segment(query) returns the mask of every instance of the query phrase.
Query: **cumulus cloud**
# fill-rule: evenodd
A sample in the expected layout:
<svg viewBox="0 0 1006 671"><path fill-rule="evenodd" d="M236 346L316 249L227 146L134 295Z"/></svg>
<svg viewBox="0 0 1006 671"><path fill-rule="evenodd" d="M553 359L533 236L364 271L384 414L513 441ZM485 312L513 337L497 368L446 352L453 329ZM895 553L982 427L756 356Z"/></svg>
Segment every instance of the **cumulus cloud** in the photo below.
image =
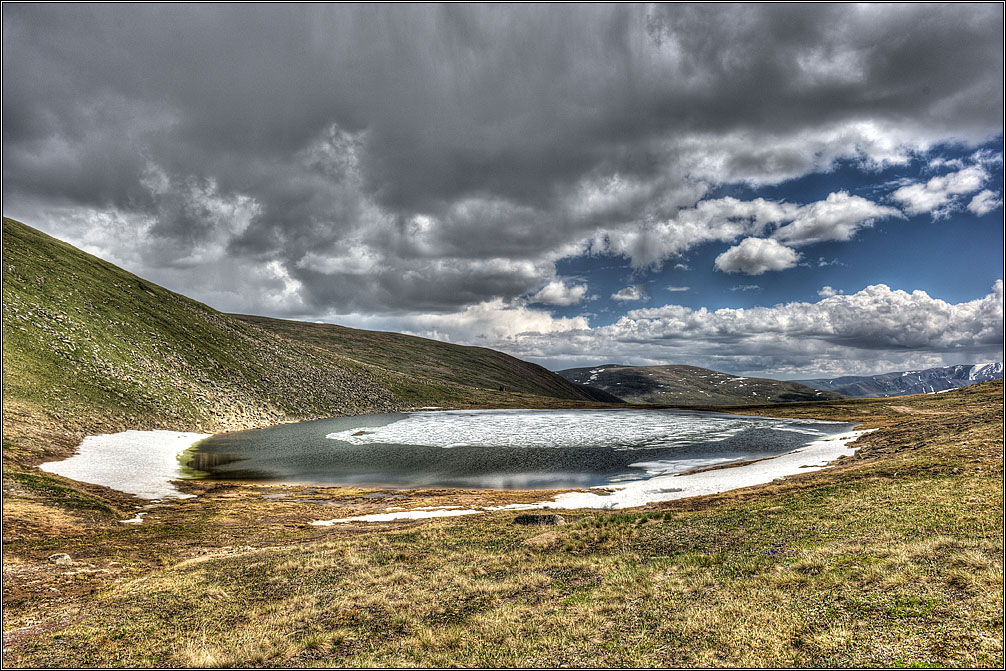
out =
<svg viewBox="0 0 1006 671"><path fill-rule="evenodd" d="M702 200L693 207L680 210L673 218L660 222L648 222L615 230L605 229L595 234L588 244L592 252L625 256L635 268L660 267L666 259L680 255L697 245L713 241L730 242L744 236L760 236L772 230L772 238L793 246L806 245L831 240L849 240L858 231L886 218L903 216L899 210L841 191L827 195L827 199L803 205L761 198L745 201L730 197Z"/></svg>
<svg viewBox="0 0 1006 671"><path fill-rule="evenodd" d="M851 239L858 230L871 226L879 219L903 216L896 208L879 205L859 196L852 196L844 191L829 194L826 199L799 208L799 212L791 222L780 228L773 234L774 238L790 245L804 245L831 240L845 241Z"/></svg>
<svg viewBox="0 0 1006 671"><path fill-rule="evenodd" d="M959 158L949 159L939 156L929 159L928 167L932 169L949 168L957 170L963 169L965 165L963 160Z"/></svg>
<svg viewBox="0 0 1006 671"><path fill-rule="evenodd" d="M625 302L630 301L637 301L646 299L648 297L643 288L637 285L634 285L625 287L614 293L610 296L613 300Z"/></svg>
<svg viewBox="0 0 1006 671"><path fill-rule="evenodd" d="M770 335L789 338L813 338L836 345L878 349L912 348L938 350L986 345L1002 345L1003 281L998 279L991 293L981 299L954 305L932 297L920 289L910 293L881 284L869 286L855 294L829 296L816 303L795 302L776 306L745 309L697 310L675 306L629 311L627 319L636 321L637 333L641 324L651 331L679 330L685 325L691 334L763 338Z"/></svg>
<svg viewBox="0 0 1006 671"><path fill-rule="evenodd" d="M518 302L509 303L496 299L468 306L463 310L445 313L417 313L406 315L381 316L364 313L341 315L339 321L360 328L398 331L450 342L494 347L498 349L516 351L515 345L524 337L560 337L564 334L589 330L589 322L585 316L556 318L546 311L528 307Z"/></svg>
<svg viewBox="0 0 1006 671"><path fill-rule="evenodd" d="M549 282L530 298L530 302L558 306L568 306L580 303L584 298L588 288L587 284L570 284L558 279Z"/></svg>
<svg viewBox="0 0 1006 671"><path fill-rule="evenodd" d="M596 363L597 352L632 363L689 363L729 372L746 373L771 372L775 375L794 377L834 374L877 373L893 370L1001 359L1003 336L1003 281L998 279L988 296L954 305L918 290L910 292L893 289L883 284L873 285L853 294L828 296L815 303L795 302L768 307L710 310L671 305L633 310L613 324L565 334L560 338L546 336L525 338L516 352L526 357L566 361L570 365L590 365Z"/></svg>
<svg viewBox="0 0 1006 671"><path fill-rule="evenodd" d="M733 273L739 272L750 275L760 275L768 271L777 271L794 267L801 256L794 250L781 244L774 239L746 238L739 244L732 247L715 258L714 266L722 272Z"/></svg>
<svg viewBox="0 0 1006 671"><path fill-rule="evenodd" d="M985 189L973 197L966 208L977 216L982 216L994 210L1002 205L1003 201L997 192Z"/></svg>
<svg viewBox="0 0 1006 671"><path fill-rule="evenodd" d="M649 222L616 230L603 230L597 233L589 243L594 252L628 257L636 268L659 267L666 259L679 255L698 244L713 241L731 241L743 235L759 234L772 224L794 217L799 208L795 205L758 198L748 202L730 197L704 200L693 207L681 210L671 219L657 223Z"/></svg>
<svg viewBox="0 0 1006 671"><path fill-rule="evenodd" d="M925 183L912 183L898 189L891 194L891 198L900 203L909 215L932 213L934 219L946 216L956 205L956 197L978 191L989 178L988 172L981 165L972 165L961 170L932 178Z"/></svg>
<svg viewBox="0 0 1006 671"><path fill-rule="evenodd" d="M457 342L494 347L529 360L549 363L555 368L598 364L598 357L635 364L687 363L740 374L759 374L780 377L812 377L843 374L865 374L1003 359L1003 281L998 279L985 297L953 304L921 291L903 291L878 283L850 295L827 286L820 289L821 300L739 309L696 309L678 305L633 309L612 324L591 327L586 317L558 318L520 304L490 301L452 313L386 316L351 315L347 322L362 328L393 329Z"/></svg>
<svg viewBox="0 0 1006 671"><path fill-rule="evenodd" d="M685 292L690 290L690 287L686 286L672 286L674 285L665 287L665 290L672 292Z"/></svg>

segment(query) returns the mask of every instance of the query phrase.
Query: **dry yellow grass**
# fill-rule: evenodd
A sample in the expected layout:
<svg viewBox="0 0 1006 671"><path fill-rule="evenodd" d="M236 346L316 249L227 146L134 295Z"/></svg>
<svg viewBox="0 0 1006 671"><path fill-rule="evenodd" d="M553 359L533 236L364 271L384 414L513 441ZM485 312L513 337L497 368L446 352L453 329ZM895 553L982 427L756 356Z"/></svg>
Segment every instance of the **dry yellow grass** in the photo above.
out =
<svg viewBox="0 0 1006 671"><path fill-rule="evenodd" d="M219 486L167 510L159 523L126 529L94 528L79 539L15 539L6 547L5 632L44 620L53 624L6 637L6 664L21 666L795 666L996 666L1002 663L1002 385L985 385L959 393L885 401L843 402L842 407L793 406L791 413L833 418L855 412L880 429L867 437L858 455L836 467L750 490L614 513L567 514L570 523L549 529L515 526L512 512L427 521L322 528L305 526L318 507L305 502L264 500L259 488ZM104 568L113 555L125 566L99 578L44 578L44 556L61 547ZM55 597L32 591L31 579L43 586L82 582L79 594ZM340 498L334 490L330 502L349 511L367 505L359 492ZM901 413L888 407L891 402L949 414ZM78 619L58 620L53 614L68 606L79 610ZM424 494L415 492L405 506L425 505ZM451 494L438 491L436 501L444 504Z"/></svg>

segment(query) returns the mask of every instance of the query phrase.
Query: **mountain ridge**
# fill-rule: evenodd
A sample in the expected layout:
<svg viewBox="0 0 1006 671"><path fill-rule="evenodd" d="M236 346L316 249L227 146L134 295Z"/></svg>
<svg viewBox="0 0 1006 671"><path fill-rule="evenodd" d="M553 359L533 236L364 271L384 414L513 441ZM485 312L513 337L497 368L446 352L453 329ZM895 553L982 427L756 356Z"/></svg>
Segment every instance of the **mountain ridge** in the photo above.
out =
<svg viewBox="0 0 1006 671"><path fill-rule="evenodd" d="M631 403L704 406L761 403L778 403L842 399L843 395L823 390L817 390L796 382L738 376L689 365L629 366L618 364L605 364L600 366L565 369L556 372L570 381L595 387L614 394Z"/></svg>
<svg viewBox="0 0 1006 671"><path fill-rule="evenodd" d="M916 370L892 372L869 376L844 376L833 378L824 378L796 380L801 383L816 389L840 393L854 397L880 397L908 395L922 393L938 393L980 382L1003 378L1003 362L987 362L975 364L965 364Z"/></svg>
<svg viewBox="0 0 1006 671"><path fill-rule="evenodd" d="M417 376L428 375L435 369L439 380L470 386L477 381L480 388L541 394L546 393L558 398L579 397L584 400L612 403L624 403L620 398L592 387L573 383L541 366L486 347L453 344L406 334L358 329L334 324L282 319L253 315L231 314L235 318L298 342L307 343L332 351L362 364ZM536 374L532 381L528 379L530 372Z"/></svg>

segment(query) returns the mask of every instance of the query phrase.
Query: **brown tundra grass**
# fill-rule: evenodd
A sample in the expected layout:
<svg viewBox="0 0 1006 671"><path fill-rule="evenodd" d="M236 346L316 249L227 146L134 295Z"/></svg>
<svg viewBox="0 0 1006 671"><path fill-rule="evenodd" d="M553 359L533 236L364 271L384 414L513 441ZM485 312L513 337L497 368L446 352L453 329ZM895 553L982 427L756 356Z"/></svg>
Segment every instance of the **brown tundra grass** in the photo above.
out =
<svg viewBox="0 0 1006 671"><path fill-rule="evenodd" d="M861 439L857 455L823 471L796 476L766 486L618 512L568 511L565 525L546 529L513 525L513 512L436 520L312 527L310 519L370 511L364 492L327 489L311 494L332 504L321 512L288 487L285 500L266 500L267 487L237 484L193 485L202 495L158 510L160 517L128 529L90 503L129 509L130 501L58 480L92 507L72 508L72 496L23 483L4 509L4 665L23 667L140 666L474 666L479 667L630 666L764 666L1001 667L1003 661L1002 382L982 384L944 395L739 409L746 413L850 420L878 430ZM403 506L528 499L521 493L413 492ZM45 561L53 552L68 552L76 563L61 567ZM39 526L49 510L53 523Z"/></svg>

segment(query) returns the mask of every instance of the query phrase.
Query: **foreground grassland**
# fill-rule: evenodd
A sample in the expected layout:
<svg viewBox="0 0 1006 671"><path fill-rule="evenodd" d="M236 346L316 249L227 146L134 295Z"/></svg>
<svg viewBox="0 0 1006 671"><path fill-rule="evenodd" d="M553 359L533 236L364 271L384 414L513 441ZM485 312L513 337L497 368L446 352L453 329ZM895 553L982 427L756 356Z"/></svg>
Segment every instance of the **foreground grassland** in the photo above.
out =
<svg viewBox="0 0 1006 671"><path fill-rule="evenodd" d="M997 381L941 395L745 408L741 412L855 421L876 431L861 438L857 455L831 468L746 490L618 512L567 511L565 526L517 527L510 512L438 520L315 527L309 521L383 510L387 506L470 505L545 498L539 493L413 492L195 483L196 498L151 508L141 527L116 523L142 502L75 485L58 492L45 482L18 482L21 495L5 506L4 601L4 663L9 666L624 666L997 666L1003 665L1002 383ZM34 506L47 506L49 529L25 523ZM74 564L53 564L46 559L57 551L71 554Z"/></svg>

